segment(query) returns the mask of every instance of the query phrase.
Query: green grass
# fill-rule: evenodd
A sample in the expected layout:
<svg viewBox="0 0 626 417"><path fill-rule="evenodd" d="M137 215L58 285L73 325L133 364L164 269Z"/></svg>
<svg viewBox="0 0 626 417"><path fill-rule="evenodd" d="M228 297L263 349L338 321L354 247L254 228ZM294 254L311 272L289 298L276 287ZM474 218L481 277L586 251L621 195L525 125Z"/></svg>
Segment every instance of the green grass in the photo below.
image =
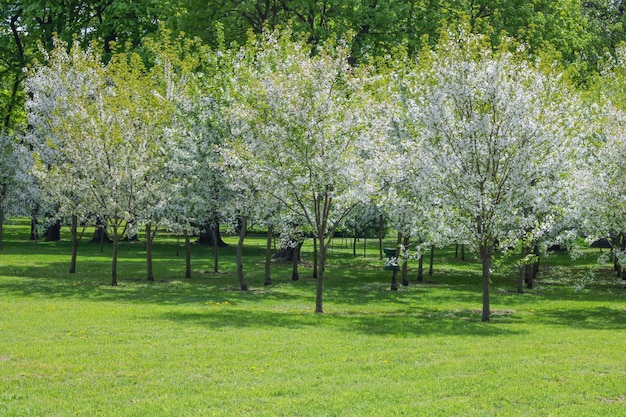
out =
<svg viewBox="0 0 626 417"><path fill-rule="evenodd" d="M609 267L596 264L597 249L574 262L556 254L545 260L536 288L517 295L515 274L500 272L494 274L491 323L481 323L480 265L473 259L463 262L454 258L453 249L437 251L434 276L421 285L414 284L415 266L411 265L411 285L391 293L389 271L384 271L373 240L367 256L354 258L338 239L331 250L325 286L325 314L314 315L315 281L310 278L310 246L304 248L300 282L290 282L290 265L274 265L273 286L263 287L263 238L251 237L246 240L244 267L251 291L238 291L233 247L221 249L221 274L209 274L212 259L209 247L194 247L193 278L183 279L184 259L176 256L176 240L158 237L155 243L155 283L146 283L142 243L122 244L118 287L110 287L110 247L100 254L98 245L81 243L76 275L69 276L69 242L35 243L27 241L27 225L19 219L6 227L5 248L0 254L0 415L5 416L421 416L626 416L626 296L623 283L616 281ZM596 279L576 289L591 267ZM236 238L225 238L234 246Z"/></svg>

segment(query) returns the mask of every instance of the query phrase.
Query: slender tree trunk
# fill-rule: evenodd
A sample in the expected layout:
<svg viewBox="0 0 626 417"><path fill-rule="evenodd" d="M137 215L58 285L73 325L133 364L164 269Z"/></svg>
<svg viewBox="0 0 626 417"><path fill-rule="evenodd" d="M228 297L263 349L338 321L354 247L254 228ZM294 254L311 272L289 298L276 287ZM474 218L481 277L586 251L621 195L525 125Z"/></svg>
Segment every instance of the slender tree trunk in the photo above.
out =
<svg viewBox="0 0 626 417"><path fill-rule="evenodd" d="M292 281L299 281L298 264L300 257L300 252L301 244L297 243L293 249L292 264Z"/></svg>
<svg viewBox="0 0 626 417"><path fill-rule="evenodd" d="M318 278L318 251L317 238L314 234L313 239L313 278L316 279Z"/></svg>
<svg viewBox="0 0 626 417"><path fill-rule="evenodd" d="M537 278L539 271L540 263L540 259L541 253L538 245L535 245L533 249L534 254L536 258L535 262L533 264L533 280Z"/></svg>
<svg viewBox="0 0 626 417"><path fill-rule="evenodd" d="M431 245L430 256L430 262L428 275L432 277L433 275L434 256L435 249L435 245Z"/></svg>
<svg viewBox="0 0 626 417"><path fill-rule="evenodd" d="M357 245L357 238L356 233L353 239L353 243L352 248L353 246L353 257L356 257L357 255L356 249Z"/></svg>
<svg viewBox="0 0 626 417"><path fill-rule="evenodd" d="M246 233L247 223L247 216L241 216L241 227L239 239L237 246L236 252L237 264L237 272L239 280L240 287L243 292L249 289L245 281L244 277L243 268L242 255L243 245Z"/></svg>
<svg viewBox="0 0 626 417"><path fill-rule="evenodd" d="M465 246L463 243L461 246L461 260L464 261L465 261Z"/></svg>
<svg viewBox="0 0 626 417"><path fill-rule="evenodd" d="M103 253L104 245L106 230L104 226L105 225L102 225L99 230L100 230L99 237L100 253Z"/></svg>
<svg viewBox="0 0 626 417"><path fill-rule="evenodd" d="M455 259L459 257L458 256L459 244L456 244L455 247Z"/></svg>
<svg viewBox="0 0 626 417"><path fill-rule="evenodd" d="M424 257L421 253L418 262L418 268L417 281L418 283L422 283L423 281L423 263Z"/></svg>
<svg viewBox="0 0 626 417"><path fill-rule="evenodd" d="M219 269L218 270L219 265L218 242L217 235L215 229L216 228L211 227L212 243L213 254L214 262L214 266L213 271L216 275L218 273Z"/></svg>
<svg viewBox="0 0 626 417"><path fill-rule="evenodd" d="M524 284L526 281L526 265L520 265L519 270L518 279L517 292L520 293L524 293ZM523 259L528 255L526 247L522 245L521 252L521 259Z"/></svg>
<svg viewBox="0 0 626 417"><path fill-rule="evenodd" d="M77 249L78 243L77 229L78 227L78 216L72 213L71 220L70 232L71 236L71 260L69 272L70 274L74 274L76 271Z"/></svg>
<svg viewBox="0 0 626 417"><path fill-rule="evenodd" d="M113 226L113 243L112 266L112 281L111 286L118 286L117 277L118 253L119 251L119 237L118 230L117 226Z"/></svg>
<svg viewBox="0 0 626 417"><path fill-rule="evenodd" d="M184 232L185 248L185 278L191 278L191 243L189 233L187 229L185 228Z"/></svg>
<svg viewBox="0 0 626 417"><path fill-rule="evenodd" d="M30 240L32 240L36 243L38 239L38 232L37 227L38 223L37 218L33 215L31 218L31 227Z"/></svg>
<svg viewBox="0 0 626 417"><path fill-rule="evenodd" d="M320 235L319 242L320 249L319 254L319 262L318 277L316 281L316 302L315 313L323 314L323 282L325 270L326 256L327 249L326 244L325 237L322 235Z"/></svg>
<svg viewBox="0 0 626 417"><path fill-rule="evenodd" d="M273 235L273 225L268 225L267 234L266 246L265 263L265 276L264 285L272 285L271 274L272 245Z"/></svg>
<svg viewBox="0 0 626 417"><path fill-rule="evenodd" d="M383 214L380 214L379 217L378 239L379 247L379 260L383 260L383 230L384 218Z"/></svg>
<svg viewBox="0 0 626 417"><path fill-rule="evenodd" d="M525 269L526 270L525 266L521 265L519 268L518 279L517 288L517 292L521 294L522 293L524 293Z"/></svg>
<svg viewBox="0 0 626 417"><path fill-rule="evenodd" d="M402 285L405 286L409 286L408 271L408 261L404 258L402 265ZM403 239L403 244L405 248L408 247L409 243L409 238L410 237L406 236Z"/></svg>
<svg viewBox="0 0 626 417"><path fill-rule="evenodd" d="M492 258L492 245L483 243L480 248L480 252L482 263L482 271L483 291L482 314L482 321L486 322L490 320L490 273Z"/></svg>
<svg viewBox="0 0 626 417"><path fill-rule="evenodd" d="M147 222L145 229L145 244L146 252L147 274L147 280L153 283L154 279L153 269L152 254L152 239L153 241L151 222Z"/></svg>
<svg viewBox="0 0 626 417"><path fill-rule="evenodd" d="M391 283L391 290L393 291L398 291L397 276L399 268L397 265L393 267ZM402 240L402 235L399 231L398 234L396 243L395 250L396 263L400 262L399 261L399 247Z"/></svg>

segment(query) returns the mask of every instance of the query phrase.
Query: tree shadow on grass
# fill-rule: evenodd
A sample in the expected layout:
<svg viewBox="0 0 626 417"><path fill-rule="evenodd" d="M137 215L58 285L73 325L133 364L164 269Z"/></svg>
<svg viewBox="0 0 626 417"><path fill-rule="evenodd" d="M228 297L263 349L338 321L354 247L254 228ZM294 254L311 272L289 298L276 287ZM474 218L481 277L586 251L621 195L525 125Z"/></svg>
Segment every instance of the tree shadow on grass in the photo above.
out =
<svg viewBox="0 0 626 417"><path fill-rule="evenodd" d="M221 328L250 328L259 329L276 327L296 329L318 328L323 327L333 330L350 333L361 333L371 335L403 337L466 336L486 337L518 335L525 332L508 326L521 320L513 315L494 316L493 323L481 323L480 314L471 311L433 310L426 309L411 311L401 310L384 313L361 311L346 311L335 313L313 314L309 312L254 310L225 307L213 308L205 313L196 313L173 311L162 314L164 320L216 329Z"/></svg>
<svg viewBox="0 0 626 417"><path fill-rule="evenodd" d="M536 315L534 320L546 325L563 326L585 329L598 330L626 330L626 307L619 308L599 307L581 308L555 308L535 313Z"/></svg>

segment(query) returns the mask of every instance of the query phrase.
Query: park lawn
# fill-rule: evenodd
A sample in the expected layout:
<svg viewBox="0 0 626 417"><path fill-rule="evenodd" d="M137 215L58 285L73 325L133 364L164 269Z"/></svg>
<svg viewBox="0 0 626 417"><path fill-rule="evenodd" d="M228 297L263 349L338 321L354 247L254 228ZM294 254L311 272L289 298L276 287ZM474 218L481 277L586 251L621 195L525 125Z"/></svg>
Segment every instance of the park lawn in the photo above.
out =
<svg viewBox="0 0 626 417"><path fill-rule="evenodd" d="M310 276L310 246L304 246L300 281L291 282L290 265L276 265L273 270L274 285L263 287L264 238L251 236L246 240L244 268L251 291L238 291L234 257L235 238L225 238L232 247L221 249L221 274L208 274L212 260L209 247L194 247L192 279L183 279L184 259L176 256L176 239L156 237L155 246L155 283L146 282L142 243L122 244L118 287L110 287L110 247L100 253L98 245L81 243L76 274L69 276L69 242L29 243L25 223L14 220L5 230L4 249L0 255L0 415L5 416L415 416L626 416L626 291L607 266L596 264L597 250L586 250L586 255L573 262L561 253L545 259L537 286L523 294L516 294L515 272L503 270L493 275L491 323L481 323L480 267L474 258L463 261L455 258L453 248L436 251L435 273L422 284L414 283L415 265L411 265L411 286L389 291L390 272L383 270L374 239L369 244L367 256L354 257L338 238L331 250L325 286L324 314L314 314L315 281ZM588 269L595 270L595 279L588 280Z"/></svg>

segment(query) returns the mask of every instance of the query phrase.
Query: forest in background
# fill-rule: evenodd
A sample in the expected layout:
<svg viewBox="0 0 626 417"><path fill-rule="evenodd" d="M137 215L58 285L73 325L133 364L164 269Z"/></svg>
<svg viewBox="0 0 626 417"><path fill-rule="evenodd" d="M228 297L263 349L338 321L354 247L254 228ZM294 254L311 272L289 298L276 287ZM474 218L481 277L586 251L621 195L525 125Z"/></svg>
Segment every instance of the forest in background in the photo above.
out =
<svg viewBox="0 0 626 417"><path fill-rule="evenodd" d="M48 51L52 49L55 34L68 43L77 38L85 46L96 39L109 54L112 42L127 49L138 48L145 37L156 32L160 24L165 24L174 34L183 33L189 38L197 37L210 46L244 44L249 31L261 33L263 29L289 26L294 33L305 35L311 44L320 44L330 38L351 37L351 58L356 62L376 57L383 58L398 48L405 48L409 55L415 55L425 46L436 45L441 30L467 21L474 33L489 34L495 47L504 35L526 44L531 51L545 53L549 51L571 70L577 82L583 85L597 72L601 64L625 38L626 5L621 1L541 0L461 0L449 1L427 0L335 0L331 1L309 0L286 1L282 0L140 0L136 1L114 0L87 1L81 0L3 0L0 9L0 113L3 131L22 130L27 123L24 111L24 69L41 57L41 46Z"/></svg>

